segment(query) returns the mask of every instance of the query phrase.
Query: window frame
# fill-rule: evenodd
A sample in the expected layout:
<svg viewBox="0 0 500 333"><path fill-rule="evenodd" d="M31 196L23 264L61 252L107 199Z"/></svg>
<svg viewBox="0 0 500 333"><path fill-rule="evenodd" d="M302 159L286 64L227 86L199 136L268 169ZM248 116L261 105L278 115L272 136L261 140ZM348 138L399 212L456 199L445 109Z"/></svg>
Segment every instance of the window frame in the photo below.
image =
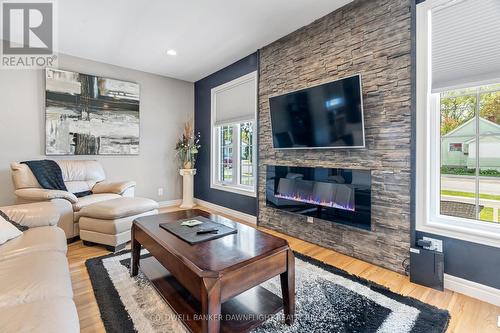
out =
<svg viewBox="0 0 500 333"><path fill-rule="evenodd" d="M257 135L258 131L257 120L257 70L211 89L211 143L210 166L210 188L252 197L257 197ZM255 83L255 97L256 99L254 117L250 119L243 119L230 123L215 125L217 105L216 107L216 96L217 94L253 80ZM253 186L240 185L240 156L241 152L240 137L240 123L252 123L252 155L253 159L252 164L252 169L254 172L254 176ZM233 126L233 173L232 182L221 182L219 177L221 170L221 154L220 137L221 133L220 128L223 126Z"/></svg>
<svg viewBox="0 0 500 333"><path fill-rule="evenodd" d="M428 0L417 5L416 34L416 135L415 169L416 189L415 215L416 230L440 235L491 246L500 247L500 224L457 217L446 216L439 213L440 190L440 138L440 125L441 119L439 94L431 93L431 72L430 33L430 11L436 7L449 5L450 1L446 0Z"/></svg>

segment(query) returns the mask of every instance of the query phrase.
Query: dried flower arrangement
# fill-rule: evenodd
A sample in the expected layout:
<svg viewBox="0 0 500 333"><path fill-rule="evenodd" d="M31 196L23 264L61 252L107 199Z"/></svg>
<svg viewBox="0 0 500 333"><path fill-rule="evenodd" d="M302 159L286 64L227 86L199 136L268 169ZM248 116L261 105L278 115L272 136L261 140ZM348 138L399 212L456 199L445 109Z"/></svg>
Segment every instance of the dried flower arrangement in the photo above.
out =
<svg viewBox="0 0 500 333"><path fill-rule="evenodd" d="M200 142L200 133L195 134L194 131L193 121L189 119L189 121L185 123L183 132L181 136L177 142L175 149L179 158L181 164L181 168L186 169L192 169L195 167L196 157L198 150L201 146L199 142Z"/></svg>

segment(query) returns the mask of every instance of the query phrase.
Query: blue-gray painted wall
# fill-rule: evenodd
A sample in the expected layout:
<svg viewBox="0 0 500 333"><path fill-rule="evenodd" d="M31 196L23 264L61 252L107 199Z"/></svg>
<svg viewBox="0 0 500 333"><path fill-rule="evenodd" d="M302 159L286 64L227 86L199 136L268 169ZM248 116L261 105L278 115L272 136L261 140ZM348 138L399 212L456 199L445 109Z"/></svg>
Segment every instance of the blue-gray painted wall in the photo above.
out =
<svg viewBox="0 0 500 333"><path fill-rule="evenodd" d="M258 70L258 51L196 82L195 83L195 131L201 133L201 148L198 155L196 167L197 171L194 184L194 197L215 204L256 216L257 214L257 202L256 198L210 188L210 154L211 98L211 89L249 73Z"/></svg>

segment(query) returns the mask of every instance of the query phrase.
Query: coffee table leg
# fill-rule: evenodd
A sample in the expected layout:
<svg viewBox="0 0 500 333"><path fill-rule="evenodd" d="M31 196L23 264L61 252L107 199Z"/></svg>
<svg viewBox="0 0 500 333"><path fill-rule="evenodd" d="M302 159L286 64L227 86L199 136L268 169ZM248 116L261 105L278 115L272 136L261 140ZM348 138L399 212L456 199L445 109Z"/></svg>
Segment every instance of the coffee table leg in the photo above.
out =
<svg viewBox="0 0 500 333"><path fill-rule="evenodd" d="M220 327L221 312L220 293L220 280L212 278L204 278L203 281L201 293L201 304L202 326L202 333L219 333Z"/></svg>
<svg viewBox="0 0 500 333"><path fill-rule="evenodd" d="M131 276L136 276L138 273L140 255L141 245L135 238L134 236L135 232L135 226L133 223L132 227L131 248L131 273L130 271Z"/></svg>
<svg viewBox="0 0 500 333"><path fill-rule="evenodd" d="M295 275L294 256L292 251L288 249L287 258L287 271L281 274L280 275L282 294L284 309L285 318L285 322L287 325L291 325L295 318Z"/></svg>

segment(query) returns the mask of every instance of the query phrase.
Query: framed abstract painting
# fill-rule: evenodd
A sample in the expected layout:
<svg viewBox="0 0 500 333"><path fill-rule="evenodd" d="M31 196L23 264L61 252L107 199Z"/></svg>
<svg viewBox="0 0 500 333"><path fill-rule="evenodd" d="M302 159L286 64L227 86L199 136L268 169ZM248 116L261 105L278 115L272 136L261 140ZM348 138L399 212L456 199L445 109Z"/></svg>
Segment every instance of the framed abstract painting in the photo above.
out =
<svg viewBox="0 0 500 333"><path fill-rule="evenodd" d="M46 155L139 155L140 126L140 92L139 85L135 83L56 69L46 69L45 75L46 83L45 105L46 111Z"/></svg>

